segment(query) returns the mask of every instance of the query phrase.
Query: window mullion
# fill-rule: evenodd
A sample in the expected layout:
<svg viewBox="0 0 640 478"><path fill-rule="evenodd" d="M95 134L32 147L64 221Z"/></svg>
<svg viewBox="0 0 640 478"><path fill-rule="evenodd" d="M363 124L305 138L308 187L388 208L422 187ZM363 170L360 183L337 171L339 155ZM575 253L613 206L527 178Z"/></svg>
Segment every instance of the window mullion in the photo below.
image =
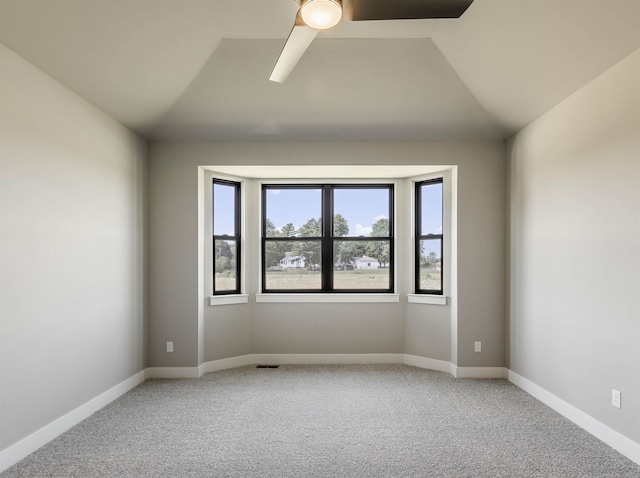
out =
<svg viewBox="0 0 640 478"><path fill-rule="evenodd" d="M333 188L329 185L324 185L322 197L322 240L321 244L322 256L321 270L322 276L322 290L326 292L333 291L333 242L332 238L333 234Z"/></svg>

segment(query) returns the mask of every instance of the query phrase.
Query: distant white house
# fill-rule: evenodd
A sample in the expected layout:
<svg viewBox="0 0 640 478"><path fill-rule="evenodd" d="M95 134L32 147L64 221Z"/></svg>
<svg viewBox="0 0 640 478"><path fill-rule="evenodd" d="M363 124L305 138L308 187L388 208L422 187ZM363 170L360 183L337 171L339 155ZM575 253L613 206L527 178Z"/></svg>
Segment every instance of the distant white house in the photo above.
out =
<svg viewBox="0 0 640 478"><path fill-rule="evenodd" d="M353 262L356 269L376 269L380 268L380 264L378 260L365 255L358 258L354 258Z"/></svg>
<svg viewBox="0 0 640 478"><path fill-rule="evenodd" d="M280 260L279 264L281 269L304 268L306 267L306 260L304 256L297 256L290 252L286 252L284 258Z"/></svg>

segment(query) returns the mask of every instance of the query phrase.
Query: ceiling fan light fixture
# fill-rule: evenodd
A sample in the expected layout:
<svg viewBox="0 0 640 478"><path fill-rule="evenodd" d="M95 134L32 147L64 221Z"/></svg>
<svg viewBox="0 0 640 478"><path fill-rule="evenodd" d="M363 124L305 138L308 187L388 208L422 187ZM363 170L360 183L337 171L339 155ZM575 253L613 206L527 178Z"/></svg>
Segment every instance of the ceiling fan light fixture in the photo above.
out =
<svg viewBox="0 0 640 478"><path fill-rule="evenodd" d="M303 0L301 4L301 16L305 24L312 28L319 30L327 29L336 25L340 20L342 16L342 9L341 0Z"/></svg>

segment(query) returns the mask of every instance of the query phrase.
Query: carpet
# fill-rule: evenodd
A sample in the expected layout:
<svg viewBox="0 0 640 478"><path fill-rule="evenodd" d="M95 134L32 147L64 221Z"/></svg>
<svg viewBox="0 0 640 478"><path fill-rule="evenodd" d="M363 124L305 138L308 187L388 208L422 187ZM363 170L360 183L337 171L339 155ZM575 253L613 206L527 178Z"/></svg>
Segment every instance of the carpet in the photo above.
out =
<svg viewBox="0 0 640 478"><path fill-rule="evenodd" d="M243 367L203 375L200 379L148 380L1 474L0 478L21 477L449 477L640 477L640 467L506 380L455 379L447 374L404 365L285 365L278 368Z"/></svg>

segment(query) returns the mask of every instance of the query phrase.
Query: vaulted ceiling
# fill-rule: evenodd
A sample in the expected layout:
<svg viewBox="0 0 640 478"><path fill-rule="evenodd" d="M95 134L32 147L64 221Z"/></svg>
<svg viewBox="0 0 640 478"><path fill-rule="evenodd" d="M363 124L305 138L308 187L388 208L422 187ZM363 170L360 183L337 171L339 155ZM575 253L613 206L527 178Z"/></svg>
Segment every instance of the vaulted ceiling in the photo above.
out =
<svg viewBox="0 0 640 478"><path fill-rule="evenodd" d="M165 140L341 140L370 140L495 139L508 137L640 47L640 0L475 0L460 19L353 22L343 20L336 28L319 34L284 84L267 81L299 8L293 0L0 0L0 42L122 123L147 138Z"/></svg>

